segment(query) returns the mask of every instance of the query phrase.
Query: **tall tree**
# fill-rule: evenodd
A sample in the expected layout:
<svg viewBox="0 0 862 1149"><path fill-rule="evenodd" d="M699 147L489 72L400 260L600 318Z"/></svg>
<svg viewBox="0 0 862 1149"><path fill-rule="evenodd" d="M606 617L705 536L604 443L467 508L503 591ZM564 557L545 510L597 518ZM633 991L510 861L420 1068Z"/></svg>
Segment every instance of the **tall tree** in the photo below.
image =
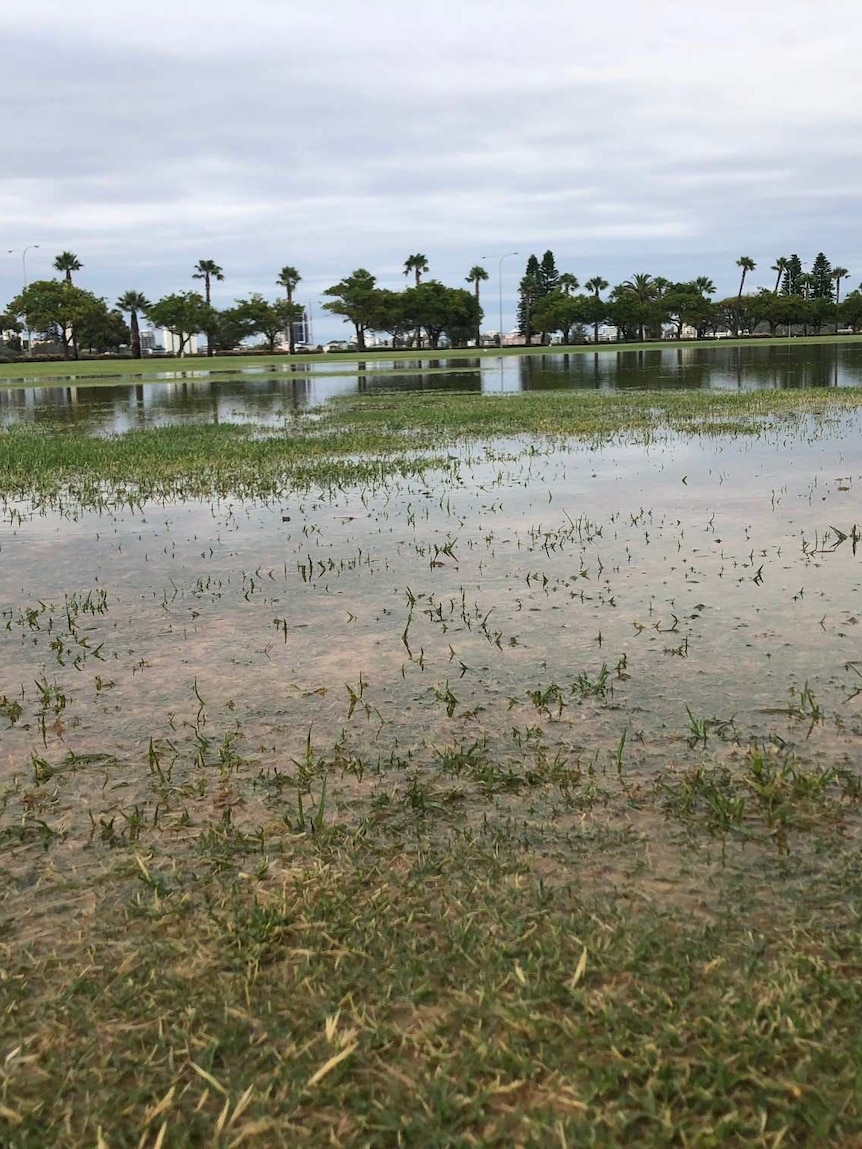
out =
<svg viewBox="0 0 862 1149"><path fill-rule="evenodd" d="M192 277L191 278L204 281L204 299L207 305L211 305L211 282L214 280L219 281L223 281L225 277L222 268L212 260L201 259L195 266Z"/></svg>
<svg viewBox="0 0 862 1149"><path fill-rule="evenodd" d="M782 278L787 270L788 262L787 257L782 256L777 258L776 262L772 265L771 270L776 271L776 281L773 294L778 294Z"/></svg>
<svg viewBox="0 0 862 1149"><path fill-rule="evenodd" d="M364 268L358 268L338 283L326 289L323 294L331 297L331 301L322 305L324 309L334 314L341 315L346 322L350 322L355 326L357 344L360 350L365 350L365 334L374 321L377 311L377 293L375 289L376 277Z"/></svg>
<svg viewBox="0 0 862 1149"><path fill-rule="evenodd" d="M803 267L799 256L794 253L787 260L781 283L782 294L799 296L803 295L802 287L800 280L803 273Z"/></svg>
<svg viewBox="0 0 862 1149"><path fill-rule="evenodd" d="M98 327L103 334L109 322L109 314L105 300L64 280L34 280L10 305L10 310L17 316L25 316L28 330L37 331L62 343L64 358L69 358L71 348L78 358L79 336L85 328L91 331Z"/></svg>
<svg viewBox="0 0 862 1149"><path fill-rule="evenodd" d="M819 252L812 263L811 274L812 280L810 296L814 299L825 299L831 302L834 298L833 273L831 264L824 252Z"/></svg>
<svg viewBox="0 0 862 1149"><path fill-rule="evenodd" d="M198 292L182 292L168 295L149 306L148 315L152 323L171 332L179 341L177 355L182 358L192 335L216 326L216 322L212 308Z"/></svg>
<svg viewBox="0 0 862 1149"><path fill-rule="evenodd" d="M412 326L419 330L425 329L430 347L437 349L441 335L446 335L451 345L462 343L473 334L481 318L481 309L474 295L462 288L450 288L433 279L416 287L407 288L402 294L405 315Z"/></svg>
<svg viewBox="0 0 862 1149"><path fill-rule="evenodd" d="M204 281L204 297L207 307L211 307L211 280L223 281L225 277L222 268L212 260L201 259L195 266L192 278ZM207 330L207 355L212 357L214 349ZM206 330L204 327L199 330Z"/></svg>
<svg viewBox="0 0 862 1149"><path fill-rule="evenodd" d="M580 286L579 281L575 275L571 273L561 273L558 278L558 287L565 295L572 295Z"/></svg>
<svg viewBox="0 0 862 1149"><path fill-rule="evenodd" d="M476 304L480 306L480 282L487 281L489 277L487 270L481 265L474 265L466 278L466 282L473 284ZM477 325L476 336L476 347L479 348L481 344L481 330Z"/></svg>
<svg viewBox="0 0 862 1149"><path fill-rule="evenodd" d="M302 278L296 268L288 265L282 268L276 283L285 289L287 302L292 308L293 302L293 293ZM293 321L288 326L287 332L289 353L293 355L295 348Z"/></svg>
<svg viewBox="0 0 862 1149"><path fill-rule="evenodd" d="M554 255L551 250L547 250L543 255L538 271L538 293L540 298L557 290L560 280L560 276L556 264Z"/></svg>
<svg viewBox="0 0 862 1149"><path fill-rule="evenodd" d="M534 326L544 335L548 335L552 332L559 331L563 345L571 344L573 330L591 317L591 306L594 302L591 297L583 295L571 295L561 290L557 290L541 297L536 301L532 315Z"/></svg>
<svg viewBox="0 0 862 1149"><path fill-rule="evenodd" d="M231 310L233 320L245 325L248 334L259 334L264 337L267 351L272 352L279 336L285 329L290 330L294 321L301 317L303 308L291 301L281 300L274 303L268 301L259 293L254 293L247 299L238 300Z"/></svg>
<svg viewBox="0 0 862 1149"><path fill-rule="evenodd" d="M639 341L643 342L645 338L645 328L651 317L651 308L663 290L662 282L658 283L649 273L637 273L630 279L625 281L614 289L614 296L618 302L627 298L636 306L637 324Z"/></svg>
<svg viewBox="0 0 862 1149"><path fill-rule="evenodd" d="M740 283L738 291L738 298L742 296L746 277L749 272L753 272L756 268L756 263L751 257L745 256L741 256L736 261L736 265L742 269Z"/></svg>
<svg viewBox="0 0 862 1149"><path fill-rule="evenodd" d="M848 293L840 308L840 317L843 323L850 326L854 334L858 333L862 325L862 287Z"/></svg>
<svg viewBox="0 0 862 1149"><path fill-rule="evenodd" d="M63 251L54 259L53 268L64 273L66 285L73 286L72 272L80 270L83 266L75 254L69 251ZM79 348L77 335L74 328L71 328L74 357L77 361L79 354ZM68 349L64 340L64 356L67 355Z"/></svg>
<svg viewBox="0 0 862 1149"><path fill-rule="evenodd" d="M141 359L141 347L138 314L146 312L150 305L145 296L140 292L128 290L116 301L116 306L120 311L128 313L130 317L129 324L131 336L131 353L133 358Z"/></svg>
<svg viewBox="0 0 862 1149"><path fill-rule="evenodd" d="M83 266L75 254L69 251L62 251L55 259L53 265L54 269L64 273L66 282L72 285L72 272L81 270Z"/></svg>
<svg viewBox="0 0 862 1149"><path fill-rule="evenodd" d="M595 276L585 282L585 289L593 294L594 304L592 311L593 333L594 344L598 345L598 328L603 316L600 315L600 306L601 302L600 295L610 284L600 276Z"/></svg>
<svg viewBox="0 0 862 1149"><path fill-rule="evenodd" d="M834 280L836 287L836 303L840 303L840 289L841 281L850 274L849 270L843 267L832 267L832 279Z"/></svg>
<svg viewBox="0 0 862 1149"><path fill-rule="evenodd" d="M694 328L697 338L701 338L715 313L714 305L695 280L673 284L662 300L662 305L670 322L676 327L677 338L682 340L684 327ZM714 287L708 280L708 285Z"/></svg>
<svg viewBox="0 0 862 1149"><path fill-rule="evenodd" d="M539 261L535 254L531 254L527 261L524 275L519 284L519 302L517 316L517 326L520 333L529 345L532 339L532 311L534 303L542 295L541 284L541 271ZM501 331L500 338L502 347L503 335Z"/></svg>
<svg viewBox="0 0 862 1149"><path fill-rule="evenodd" d="M427 257L422 253L409 255L404 264L403 274L407 277L412 273L415 278L415 286L419 288L422 274L427 273L429 269ZM417 348L421 348L422 337L421 326L417 324L412 339Z"/></svg>
<svg viewBox="0 0 862 1149"><path fill-rule="evenodd" d="M427 257L421 253L416 253L408 257L404 264L404 269L403 273L407 278L412 272L415 277L415 285L418 287L421 281L421 275L428 272L429 268Z"/></svg>
<svg viewBox="0 0 862 1149"><path fill-rule="evenodd" d="M88 351L98 353L110 352L117 353L121 345L129 345L131 337L130 329L118 309L108 309L106 302L98 298L94 304L85 309L77 324L75 335L81 346L85 347Z"/></svg>

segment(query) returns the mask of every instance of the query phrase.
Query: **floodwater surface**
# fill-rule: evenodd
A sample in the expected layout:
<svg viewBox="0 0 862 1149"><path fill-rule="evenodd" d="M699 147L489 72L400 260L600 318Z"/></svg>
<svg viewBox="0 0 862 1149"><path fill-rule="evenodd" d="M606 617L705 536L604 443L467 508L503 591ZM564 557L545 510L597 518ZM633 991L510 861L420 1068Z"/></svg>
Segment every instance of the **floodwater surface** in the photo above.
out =
<svg viewBox="0 0 862 1149"><path fill-rule="evenodd" d="M369 394L385 391L454 391L496 394L544 390L601 391L648 389L743 391L783 388L852 386L862 385L862 343L801 343L797 345L758 345L723 347L685 346L665 350L603 349L594 352L530 354L499 357L401 360L324 357L304 364L290 363L212 371L196 361L161 370L148 361L139 380L86 379L86 364L76 365L81 374L76 380L64 379L60 363L57 379L8 379L0 391L0 426L21 422L74 427L101 433L187 422L252 422L276 424L297 411L316 406L340 395Z"/></svg>
<svg viewBox="0 0 862 1149"><path fill-rule="evenodd" d="M64 837L112 836L153 798L153 782L163 778L200 794L203 776L241 777L245 802L279 803L286 778L302 777L313 797L327 778L327 815L351 823L433 776L440 803L462 776L486 781L498 804L515 803L523 772L564 768L581 776L613 771L645 781L700 756L734 757L753 741L821 763L855 764L860 733L862 574L857 505L862 476L862 419L853 411L824 427L766 430L758 437L659 437L649 446L623 441L603 449L505 440L451 452L449 470L357 488L317 490L272 501L173 502L65 514L8 504L0 531L0 780L6 828L37 822Z"/></svg>

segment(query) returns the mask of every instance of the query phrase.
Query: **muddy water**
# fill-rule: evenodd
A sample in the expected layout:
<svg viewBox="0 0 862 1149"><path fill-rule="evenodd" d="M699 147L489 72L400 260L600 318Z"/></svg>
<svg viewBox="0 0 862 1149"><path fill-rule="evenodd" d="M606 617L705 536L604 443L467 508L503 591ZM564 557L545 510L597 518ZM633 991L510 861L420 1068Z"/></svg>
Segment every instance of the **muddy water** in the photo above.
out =
<svg viewBox="0 0 862 1149"><path fill-rule="evenodd" d="M856 764L862 724L857 688L862 686L862 545L854 550L862 478L861 419L853 413L829 428L791 438L666 439L654 445L550 450L513 442L463 452L458 470L429 484L397 480L376 491L319 492L267 504L231 502L167 504L69 518L7 507L0 533L0 778L6 830L35 817L58 833L86 834L114 818L129 820L163 773L191 799L213 781L242 778L246 802L283 778L331 776L329 815L347 821L359 794L382 802L391 788L454 756L473 778L491 767L523 772L527 762L554 758L575 771L621 769L643 779L697 756L764 739L813 763ZM710 720L709 745L691 746L692 719Z"/></svg>

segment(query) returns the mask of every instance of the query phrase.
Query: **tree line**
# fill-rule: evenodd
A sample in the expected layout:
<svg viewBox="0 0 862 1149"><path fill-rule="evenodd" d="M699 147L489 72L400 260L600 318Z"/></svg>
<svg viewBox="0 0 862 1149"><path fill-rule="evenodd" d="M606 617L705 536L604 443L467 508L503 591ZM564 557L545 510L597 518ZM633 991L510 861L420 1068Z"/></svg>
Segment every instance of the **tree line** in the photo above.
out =
<svg viewBox="0 0 862 1149"><path fill-rule="evenodd" d="M558 336L564 344L586 340L588 329L597 343L601 325L615 326L620 342L660 339L669 327L680 338L689 333L699 339L725 330L741 336L764 328L774 335L779 328L818 333L828 326L862 328L862 286L841 299L841 284L851 273L819 252L807 272L797 254L779 257L769 270L775 273L774 287L745 292L746 279L758 266L751 257L741 256L735 261L741 275L737 294L715 300L716 286L706 275L679 283L641 272L613 287L599 275L581 283L573 273L559 271L552 250L540 257L530 254L518 287L517 328L526 343ZM294 266L284 266L275 281L285 296L272 301L257 292L221 310L211 304L211 285L225 278L223 269L213 260L200 259L191 274L204 288L172 293L152 303L140 291L125 291L113 305L74 283L73 275L84 267L74 252L61 252L52 264L61 278L33 281L0 314L0 330L19 342L24 329L60 344L64 357L77 357L82 349L106 353L128 345L134 358L141 355L140 316L174 334L181 356L195 333L206 334L208 354L233 350L251 338L261 338L270 352L285 334L291 354L295 350L294 325L305 313L293 296L302 277ZM369 333L389 335L393 346L438 348L443 340L453 347L481 343L481 286L490 277L481 263L473 266L464 280L472 288L450 287L435 279L422 279L430 272L427 256L418 252L407 257L403 270L408 283L400 292L378 286L375 275L361 267L324 291L324 309L352 325L357 348L365 349Z"/></svg>
<svg viewBox="0 0 862 1149"><path fill-rule="evenodd" d="M203 281L203 293L194 290L172 293L151 303L142 292L130 290L122 294L113 305L74 283L73 274L84 267L74 252L61 252L54 261L53 268L62 274L62 279L38 280L25 287L0 314L0 333L8 332L20 347L20 337L25 329L61 346L64 358L78 358L81 348L96 353L115 352L125 345L136 359L142 357L140 317L145 316L154 326L164 328L176 337L179 356L184 353L193 335L203 332L207 337L207 354L233 350L249 338L262 337L270 352L285 333L291 354L294 350L294 323L302 319L305 310L292 298L301 277L295 267L283 266L275 282L284 289L285 298L270 302L260 292L236 301L232 307L217 309L211 304L211 283L225 279L223 269L212 260L202 259L194 267L191 278Z"/></svg>

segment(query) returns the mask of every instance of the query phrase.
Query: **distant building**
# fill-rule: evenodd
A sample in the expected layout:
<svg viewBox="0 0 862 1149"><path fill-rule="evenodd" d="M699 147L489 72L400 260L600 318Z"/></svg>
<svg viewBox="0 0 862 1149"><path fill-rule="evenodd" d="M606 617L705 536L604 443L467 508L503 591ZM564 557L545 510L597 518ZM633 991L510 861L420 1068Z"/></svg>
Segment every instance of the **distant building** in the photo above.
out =
<svg viewBox="0 0 862 1149"><path fill-rule="evenodd" d="M159 329L142 329L140 332L141 354L150 355L164 354L175 356L179 354L180 338L165 328ZM198 334L192 334L185 342L183 352L184 356L197 355L199 351Z"/></svg>
<svg viewBox="0 0 862 1149"><path fill-rule="evenodd" d="M179 336L164 328L160 330L165 352L169 355L179 355L181 342ZM183 345L183 356L197 355L198 351L198 334L191 334Z"/></svg>
<svg viewBox="0 0 862 1149"><path fill-rule="evenodd" d="M309 310L303 306L302 316L291 324L294 348L301 347L311 347L313 343L313 336L311 316ZM278 346L280 350L284 351L288 350L290 345L287 332L285 332L283 341Z"/></svg>
<svg viewBox="0 0 862 1149"><path fill-rule="evenodd" d="M307 308L303 308L302 317L291 324L294 347L300 343L310 347L313 341L312 334L311 319Z"/></svg>

